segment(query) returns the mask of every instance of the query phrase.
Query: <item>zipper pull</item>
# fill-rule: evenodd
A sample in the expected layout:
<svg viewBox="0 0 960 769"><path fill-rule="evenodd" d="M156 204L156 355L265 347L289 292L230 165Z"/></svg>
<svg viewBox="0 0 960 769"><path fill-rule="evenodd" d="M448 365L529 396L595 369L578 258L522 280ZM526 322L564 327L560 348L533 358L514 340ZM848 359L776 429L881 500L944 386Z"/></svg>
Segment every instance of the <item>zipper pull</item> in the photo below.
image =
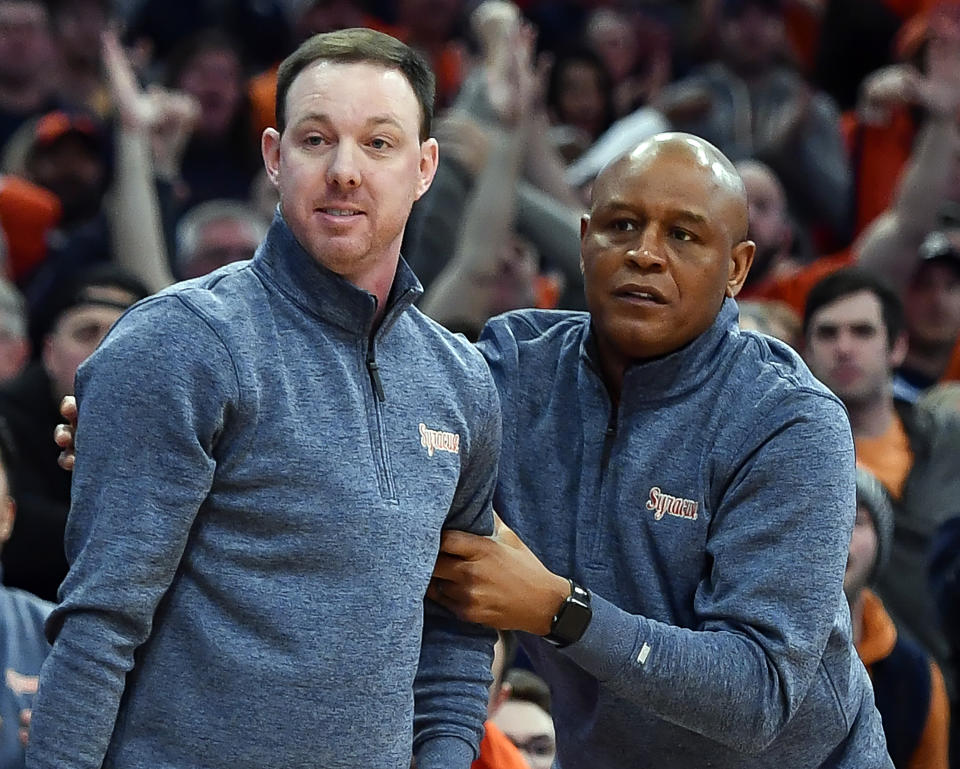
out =
<svg viewBox="0 0 960 769"><path fill-rule="evenodd" d="M373 387L377 397L380 402L385 402L385 394L379 372L379 365L373 357L368 357L366 363L370 376Z"/></svg>

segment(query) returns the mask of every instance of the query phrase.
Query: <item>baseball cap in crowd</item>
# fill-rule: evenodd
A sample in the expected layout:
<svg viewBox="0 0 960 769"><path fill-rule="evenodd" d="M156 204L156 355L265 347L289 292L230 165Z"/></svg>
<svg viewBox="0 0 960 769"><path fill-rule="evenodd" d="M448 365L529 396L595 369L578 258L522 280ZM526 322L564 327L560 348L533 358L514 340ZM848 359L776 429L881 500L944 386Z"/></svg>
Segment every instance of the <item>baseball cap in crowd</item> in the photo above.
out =
<svg viewBox="0 0 960 769"><path fill-rule="evenodd" d="M99 120L89 113L63 110L56 110L43 115L35 122L30 150L34 152L49 148L67 136L77 136L86 141L95 152L103 153L107 149L105 128Z"/></svg>
<svg viewBox="0 0 960 769"><path fill-rule="evenodd" d="M96 264L78 273L62 276L51 292L47 301L34 312L30 319L30 335L35 350L41 350L44 337L53 330L60 318L71 309L82 306L106 306L124 310L151 293L139 279L122 269L110 263ZM102 289L119 289L120 291L106 291Z"/></svg>

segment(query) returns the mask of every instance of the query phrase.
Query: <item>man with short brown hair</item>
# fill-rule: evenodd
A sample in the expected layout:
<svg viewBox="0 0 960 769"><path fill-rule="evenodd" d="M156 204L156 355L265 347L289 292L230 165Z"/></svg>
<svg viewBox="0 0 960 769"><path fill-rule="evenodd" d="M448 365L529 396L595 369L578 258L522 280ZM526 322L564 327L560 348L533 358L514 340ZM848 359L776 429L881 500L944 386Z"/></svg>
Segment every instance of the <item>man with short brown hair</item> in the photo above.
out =
<svg viewBox="0 0 960 769"><path fill-rule="evenodd" d="M422 288L398 253L410 207L429 187L437 164L437 142L428 136L433 76L417 54L391 37L357 28L313 38L281 68L280 123L262 134L263 164L280 197L278 212L255 257L163 291L129 311L77 375L80 431L66 546L71 566L47 629L55 644L42 675L27 758L32 769L219 769L408 768L413 755L419 769L467 769L475 756L485 714L494 633L462 623L423 601L443 526L490 533L500 433L497 393L479 352L412 307Z"/></svg>

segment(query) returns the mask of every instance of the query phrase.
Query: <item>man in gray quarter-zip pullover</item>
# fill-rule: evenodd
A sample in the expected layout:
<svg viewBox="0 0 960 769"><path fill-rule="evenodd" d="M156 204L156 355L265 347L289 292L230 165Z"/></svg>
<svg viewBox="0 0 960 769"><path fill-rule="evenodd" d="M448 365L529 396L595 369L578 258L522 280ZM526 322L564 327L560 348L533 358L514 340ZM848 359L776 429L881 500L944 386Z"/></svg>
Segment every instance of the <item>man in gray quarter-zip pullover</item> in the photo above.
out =
<svg viewBox="0 0 960 769"><path fill-rule="evenodd" d="M267 129L262 142L266 171L281 194L279 211L255 258L161 292L127 311L77 376L81 434L65 543L70 568L47 628L53 643L35 704L27 761L35 769L350 768L407 769L414 755L419 769L466 769L474 758L484 718L494 635L423 603L443 526L489 534L500 441L499 398L477 349L440 328L411 305L422 289L398 254L411 204L428 188L436 168L437 144L429 135L434 79L420 57L392 38L364 29L313 37L283 63L278 78L278 130Z"/></svg>
<svg viewBox="0 0 960 769"><path fill-rule="evenodd" d="M892 768L869 680L854 649L842 583L855 511L853 444L845 409L788 347L766 336L739 331L734 297L743 284L755 247L746 238L747 211L743 185L728 160L707 142L686 134L661 134L642 144L600 174L580 232L588 314L523 310L490 321L479 342L500 391L505 436L495 505L516 533L503 526L493 538L446 532L429 594L465 619L523 632L521 642L552 692L560 765L563 769L824 768Z"/></svg>

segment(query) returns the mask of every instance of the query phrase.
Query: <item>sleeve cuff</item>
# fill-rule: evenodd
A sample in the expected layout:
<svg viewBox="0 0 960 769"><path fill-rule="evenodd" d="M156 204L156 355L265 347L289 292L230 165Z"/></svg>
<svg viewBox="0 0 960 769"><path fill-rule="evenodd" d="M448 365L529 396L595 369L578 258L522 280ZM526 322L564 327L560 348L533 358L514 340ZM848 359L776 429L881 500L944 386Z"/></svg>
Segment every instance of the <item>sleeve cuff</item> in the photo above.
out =
<svg viewBox="0 0 960 769"><path fill-rule="evenodd" d="M626 668L635 659L640 618L630 615L593 592L591 600L592 618L580 640L561 650L563 654L600 681L608 680Z"/></svg>
<svg viewBox="0 0 960 769"><path fill-rule="evenodd" d="M416 769L468 769L477 756L476 751L472 745L463 739L453 736L438 736L422 743L416 752Z"/></svg>

